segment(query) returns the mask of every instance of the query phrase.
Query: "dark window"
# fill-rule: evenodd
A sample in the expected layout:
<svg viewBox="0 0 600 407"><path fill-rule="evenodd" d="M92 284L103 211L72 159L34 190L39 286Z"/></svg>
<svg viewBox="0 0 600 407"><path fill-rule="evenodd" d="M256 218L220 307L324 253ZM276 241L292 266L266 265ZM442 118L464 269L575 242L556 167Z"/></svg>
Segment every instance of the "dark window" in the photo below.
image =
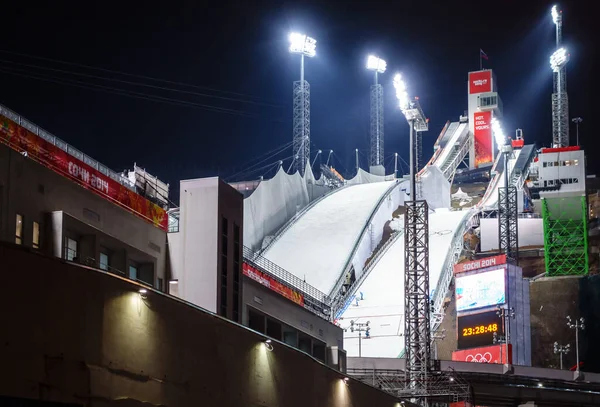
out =
<svg viewBox="0 0 600 407"><path fill-rule="evenodd" d="M281 340L282 336L282 326L280 322L272 319L271 318L267 318L267 330L266 334L270 337L279 340Z"/></svg>
<svg viewBox="0 0 600 407"><path fill-rule="evenodd" d="M158 287L157 287L159 291L163 291L163 280L162 278L158 278L157 283Z"/></svg>
<svg viewBox="0 0 600 407"><path fill-rule="evenodd" d="M300 332L299 335L298 349L307 353L312 356L312 342L310 337Z"/></svg>
<svg viewBox="0 0 600 407"><path fill-rule="evenodd" d="M248 324L249 328L253 330L265 334L265 316L260 313L253 310L252 308L248 307Z"/></svg>

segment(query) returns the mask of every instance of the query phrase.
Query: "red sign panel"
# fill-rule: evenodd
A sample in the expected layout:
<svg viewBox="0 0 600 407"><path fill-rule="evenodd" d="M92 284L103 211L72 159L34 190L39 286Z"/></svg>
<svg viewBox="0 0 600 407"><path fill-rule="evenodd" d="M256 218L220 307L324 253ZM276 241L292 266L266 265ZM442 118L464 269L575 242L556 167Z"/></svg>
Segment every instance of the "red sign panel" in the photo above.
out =
<svg viewBox="0 0 600 407"><path fill-rule="evenodd" d="M491 70L486 70L482 71L473 72L469 73L469 94L474 94L486 92L490 92L492 89L492 74Z"/></svg>
<svg viewBox="0 0 600 407"><path fill-rule="evenodd" d="M504 364L512 364L512 345L501 344L492 346L476 348L465 350L454 351L452 354L452 360L455 361L466 362L481 363Z"/></svg>
<svg viewBox="0 0 600 407"><path fill-rule="evenodd" d="M462 272L474 270L482 268L490 267L499 265L506 264L506 254L501 254L503 255L499 255L471 261L463 262L454 265L454 275Z"/></svg>
<svg viewBox="0 0 600 407"><path fill-rule="evenodd" d="M304 306L304 299L303 295L280 283L271 277L253 267L246 263L243 263L243 274L251 279L272 290L301 306Z"/></svg>
<svg viewBox="0 0 600 407"><path fill-rule="evenodd" d="M491 122L492 120L492 111L487 111L485 112L475 112L473 117L474 121L474 136L475 158L475 166L478 167L483 164L491 163L493 151Z"/></svg>
<svg viewBox="0 0 600 407"><path fill-rule="evenodd" d="M0 141L20 153L27 153L28 157L49 168L61 175L72 180L81 186L122 207L160 228L166 231L168 227L168 218L165 210L107 176L40 137L3 116L0 115Z"/></svg>

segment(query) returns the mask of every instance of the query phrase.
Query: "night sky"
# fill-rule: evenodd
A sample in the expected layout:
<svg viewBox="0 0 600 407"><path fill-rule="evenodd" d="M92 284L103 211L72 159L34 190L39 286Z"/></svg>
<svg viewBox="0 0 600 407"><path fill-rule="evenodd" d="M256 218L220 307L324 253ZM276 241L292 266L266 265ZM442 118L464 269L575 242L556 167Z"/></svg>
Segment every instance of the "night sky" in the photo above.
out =
<svg viewBox="0 0 600 407"><path fill-rule="evenodd" d="M299 78L299 57L288 53L287 34L293 29L317 38L317 57L306 61L306 79L311 83L312 151L335 149L335 165L347 176L353 172L355 147L359 149L362 168L367 166L369 123L369 88L374 76L364 68L367 54L375 53L388 61L388 71L382 77L385 102L385 148L389 173L393 167L391 156L397 151L408 161L408 126L396 107L392 83L393 72L400 71L407 80L410 94L419 96L431 129L424 137L424 158L430 158L433 143L447 120L456 121L467 107L467 71L479 69L479 48L490 56L483 67L494 69L504 107L503 129L511 135L518 126L523 129L526 142L548 147L551 142L551 109L552 75L547 61L554 47L554 28L550 14L551 1L507 1L333 2L250 1L100 2L49 2L32 8L31 2L11 2L2 5L0 29L0 102L115 170L133 167L134 162L175 186L180 179L218 175L235 180L257 178L268 170L237 174L254 160L292 140L292 82ZM587 148L590 172L600 169L590 153L598 144L592 126L598 80L591 76L597 70L596 25L591 11L594 1L563 1L564 41L572 54L568 69L570 117L582 116L581 143ZM266 165L291 155L291 147L275 157L264 156Z"/></svg>

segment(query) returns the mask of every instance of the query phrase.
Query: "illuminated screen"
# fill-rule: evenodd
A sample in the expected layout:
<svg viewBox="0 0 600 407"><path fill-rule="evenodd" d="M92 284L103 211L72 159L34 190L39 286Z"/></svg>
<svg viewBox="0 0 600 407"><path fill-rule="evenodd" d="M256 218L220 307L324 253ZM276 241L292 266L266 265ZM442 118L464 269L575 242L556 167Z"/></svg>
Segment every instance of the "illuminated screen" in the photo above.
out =
<svg viewBox="0 0 600 407"><path fill-rule="evenodd" d="M504 335L503 325L501 319L494 310L472 315L462 316L458 317L458 338L457 349L467 349L477 347L493 345L494 333L500 336Z"/></svg>
<svg viewBox="0 0 600 407"><path fill-rule="evenodd" d="M458 312L464 311L501 304L505 303L505 268L464 276L457 276L456 281L456 304Z"/></svg>

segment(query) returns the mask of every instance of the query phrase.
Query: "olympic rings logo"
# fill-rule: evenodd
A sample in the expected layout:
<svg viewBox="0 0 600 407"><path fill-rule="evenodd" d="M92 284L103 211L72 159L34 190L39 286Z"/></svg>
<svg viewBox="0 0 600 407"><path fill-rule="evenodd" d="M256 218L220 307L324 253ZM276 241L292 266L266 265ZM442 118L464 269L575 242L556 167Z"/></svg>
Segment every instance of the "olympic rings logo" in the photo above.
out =
<svg viewBox="0 0 600 407"><path fill-rule="evenodd" d="M485 363L490 363L492 360L492 355L490 352L486 352L482 354L478 353L474 355L468 355L465 360L466 362Z"/></svg>

